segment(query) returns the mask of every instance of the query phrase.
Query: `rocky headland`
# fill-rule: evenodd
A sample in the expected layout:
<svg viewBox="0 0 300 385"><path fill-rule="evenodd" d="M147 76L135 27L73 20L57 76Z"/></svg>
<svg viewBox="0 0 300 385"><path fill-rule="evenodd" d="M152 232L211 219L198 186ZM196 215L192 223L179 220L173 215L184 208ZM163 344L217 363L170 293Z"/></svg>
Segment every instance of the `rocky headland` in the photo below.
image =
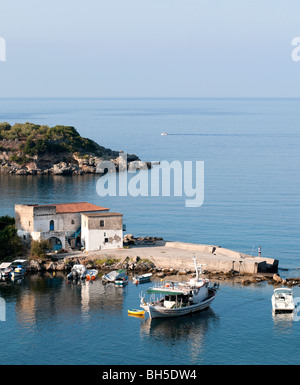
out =
<svg viewBox="0 0 300 385"><path fill-rule="evenodd" d="M0 123L0 174L29 175L77 175L103 173L110 170L103 170L97 167L101 161L110 161L114 166L114 171L118 171L126 169L132 162L137 169L152 167L148 162L142 162L137 155L131 154L127 154L123 157L123 151L115 151L104 147L91 140L80 136L76 129L70 126L60 126L51 127L29 123L22 124L18 123L12 126L8 123Z"/></svg>

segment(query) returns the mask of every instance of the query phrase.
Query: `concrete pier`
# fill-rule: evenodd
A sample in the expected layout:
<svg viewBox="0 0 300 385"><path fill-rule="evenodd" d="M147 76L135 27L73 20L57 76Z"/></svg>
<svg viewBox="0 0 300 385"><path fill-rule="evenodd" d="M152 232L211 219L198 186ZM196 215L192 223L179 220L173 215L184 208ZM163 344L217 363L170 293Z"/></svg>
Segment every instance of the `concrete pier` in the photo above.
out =
<svg viewBox="0 0 300 385"><path fill-rule="evenodd" d="M270 258L257 257L245 254L224 248L220 246L195 244L178 242L164 241L157 241L154 245L138 246L133 245L128 248L95 251L87 253L80 253L80 256L86 256L91 259L110 258L118 259L122 263L126 258L135 259L138 257L142 259L147 259L153 262L157 267L164 268L186 269L193 268L193 257L196 257L198 263L203 265L203 270L214 273L215 272L228 273L233 271L237 271L241 274L256 274L262 272L277 272L279 260ZM77 258L79 256L76 252Z"/></svg>

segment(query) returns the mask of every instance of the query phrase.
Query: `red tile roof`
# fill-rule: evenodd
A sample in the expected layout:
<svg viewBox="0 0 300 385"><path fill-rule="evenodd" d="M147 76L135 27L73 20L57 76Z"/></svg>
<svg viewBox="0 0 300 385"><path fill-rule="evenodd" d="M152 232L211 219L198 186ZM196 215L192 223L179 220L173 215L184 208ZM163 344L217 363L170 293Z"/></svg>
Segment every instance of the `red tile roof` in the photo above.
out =
<svg viewBox="0 0 300 385"><path fill-rule="evenodd" d="M102 211L106 211L110 209L102 207L86 202L76 202L74 203L55 204L45 205L46 206L55 206L56 208L56 213L78 213L83 212Z"/></svg>

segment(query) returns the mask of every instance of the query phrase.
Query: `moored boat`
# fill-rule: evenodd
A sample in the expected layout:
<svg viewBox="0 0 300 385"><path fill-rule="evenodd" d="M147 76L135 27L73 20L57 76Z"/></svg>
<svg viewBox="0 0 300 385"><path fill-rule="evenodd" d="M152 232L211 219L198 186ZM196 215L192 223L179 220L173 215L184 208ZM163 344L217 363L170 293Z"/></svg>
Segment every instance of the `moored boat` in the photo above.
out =
<svg viewBox="0 0 300 385"><path fill-rule="evenodd" d="M87 281L91 280L95 280L98 274L98 270L94 269L89 269L88 271L87 269L86 275L86 279Z"/></svg>
<svg viewBox="0 0 300 385"><path fill-rule="evenodd" d="M14 278L23 277L26 273L26 267L28 263L28 261L24 259L17 259L12 262L10 268L11 266L12 270L10 273L10 277Z"/></svg>
<svg viewBox="0 0 300 385"><path fill-rule="evenodd" d="M128 277L125 273L121 273L115 280L115 282L114 280L115 285L120 286L126 285L128 282Z"/></svg>
<svg viewBox="0 0 300 385"><path fill-rule="evenodd" d="M148 273L139 275L133 277L133 282L134 284L138 284L148 282L151 280L152 273Z"/></svg>
<svg viewBox="0 0 300 385"><path fill-rule="evenodd" d="M140 306L149 314L150 318L156 318L175 317L189 314L207 309L215 298L216 292L218 286L217 284L211 285L209 279L203 278L200 277L201 271L201 266L197 266L196 258L194 258L196 277L184 283L165 282L149 289L146 293L154 295L159 294L163 297L159 299L153 299L146 303L144 296L141 296L141 302Z"/></svg>
<svg viewBox="0 0 300 385"><path fill-rule="evenodd" d="M11 266L11 262L4 262L0 264L0 279L5 279L9 278L10 275L13 270L13 268Z"/></svg>
<svg viewBox="0 0 300 385"><path fill-rule="evenodd" d="M72 268L70 273L67 275L67 279L75 279L73 280L80 279L85 279L86 277L87 269L84 265L80 264L75 264Z"/></svg>
<svg viewBox="0 0 300 385"><path fill-rule="evenodd" d="M128 309L128 315L140 316L144 316L145 312L145 310L137 309Z"/></svg>
<svg viewBox="0 0 300 385"><path fill-rule="evenodd" d="M119 270L115 270L103 275L102 278L102 283L106 283L115 282L115 280L123 274L125 273L125 269L121 269Z"/></svg>

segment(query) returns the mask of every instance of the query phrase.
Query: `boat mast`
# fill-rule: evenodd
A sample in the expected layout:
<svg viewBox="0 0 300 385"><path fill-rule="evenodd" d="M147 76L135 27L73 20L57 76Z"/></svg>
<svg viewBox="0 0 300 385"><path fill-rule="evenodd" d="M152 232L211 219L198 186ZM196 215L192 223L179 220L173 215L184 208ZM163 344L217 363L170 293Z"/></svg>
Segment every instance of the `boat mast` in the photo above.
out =
<svg viewBox="0 0 300 385"><path fill-rule="evenodd" d="M196 277L197 282L199 278L202 273L202 267L201 263L198 267L197 262L195 255L193 258L195 267Z"/></svg>

